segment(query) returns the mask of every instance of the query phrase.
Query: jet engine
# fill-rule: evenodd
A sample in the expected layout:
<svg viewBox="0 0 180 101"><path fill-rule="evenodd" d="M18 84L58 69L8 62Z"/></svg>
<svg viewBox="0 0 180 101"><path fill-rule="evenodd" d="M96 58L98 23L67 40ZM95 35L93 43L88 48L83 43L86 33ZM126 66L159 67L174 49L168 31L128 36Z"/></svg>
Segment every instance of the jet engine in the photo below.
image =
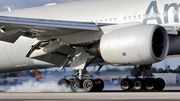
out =
<svg viewBox="0 0 180 101"><path fill-rule="evenodd" d="M99 45L98 49L92 49L97 51L96 52L94 51L95 54L99 53L105 62L109 63L109 64L117 66L118 65L145 65L155 63L165 59L167 55L169 48L169 39L166 31L162 26L156 25L135 25L137 26L133 26L119 29L108 33L103 35L99 43ZM97 44L95 45L93 45L97 48Z"/></svg>

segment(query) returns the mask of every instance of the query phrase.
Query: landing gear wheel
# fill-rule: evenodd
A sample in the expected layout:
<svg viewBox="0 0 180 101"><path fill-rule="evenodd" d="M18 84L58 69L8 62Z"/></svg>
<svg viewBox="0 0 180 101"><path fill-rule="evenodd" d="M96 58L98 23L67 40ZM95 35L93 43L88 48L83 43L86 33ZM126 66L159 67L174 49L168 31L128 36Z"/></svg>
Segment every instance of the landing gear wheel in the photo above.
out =
<svg viewBox="0 0 180 101"><path fill-rule="evenodd" d="M143 80L139 78L135 79L133 82L133 86L134 90L137 90L138 91L143 89L143 84L144 86L143 81Z"/></svg>
<svg viewBox="0 0 180 101"><path fill-rule="evenodd" d="M58 81L58 85L63 86L61 85L65 85L67 87L69 85L69 81L66 79L62 79Z"/></svg>
<svg viewBox="0 0 180 101"><path fill-rule="evenodd" d="M126 78L121 81L121 86L122 90L127 91L131 89L133 87L132 82L130 79Z"/></svg>
<svg viewBox="0 0 180 101"><path fill-rule="evenodd" d="M71 90L75 92L80 88L82 88L82 85L81 80L77 79L75 79L70 82L70 86Z"/></svg>
<svg viewBox="0 0 180 101"><path fill-rule="evenodd" d="M101 92L103 89L104 88L104 84L103 80L102 80L98 78L97 77L94 81L95 83L95 87L94 91L97 92Z"/></svg>
<svg viewBox="0 0 180 101"><path fill-rule="evenodd" d="M156 85L155 83L155 79L151 78L146 78L145 81L145 89L149 91L150 91L155 89L155 85Z"/></svg>
<svg viewBox="0 0 180 101"><path fill-rule="evenodd" d="M95 84L93 80L91 79L86 79L85 81L84 79L83 85L83 89L87 92L92 92L94 90L95 86Z"/></svg>
<svg viewBox="0 0 180 101"><path fill-rule="evenodd" d="M161 78L156 78L155 82L156 80L156 90L163 90L165 87L165 81Z"/></svg>

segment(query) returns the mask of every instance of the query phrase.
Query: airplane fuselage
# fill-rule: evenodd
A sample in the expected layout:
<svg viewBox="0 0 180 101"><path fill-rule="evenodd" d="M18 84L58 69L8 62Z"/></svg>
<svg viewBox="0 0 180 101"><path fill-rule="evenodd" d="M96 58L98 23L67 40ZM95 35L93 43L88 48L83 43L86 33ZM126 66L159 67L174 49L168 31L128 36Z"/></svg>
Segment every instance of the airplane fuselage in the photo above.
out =
<svg viewBox="0 0 180 101"><path fill-rule="evenodd" d="M48 19L57 20L78 21L92 22L105 23L118 23L137 22L151 23L158 24L164 24L175 23L179 22L179 6L180 8L179 0L170 0L172 1L166 0L158 0L154 1L150 0L134 0L136 1L129 0L123 1L119 0L115 0L111 1L107 0L103 1L104 0L91 0L87 1L82 1L69 3L65 3L52 6L46 6L31 8L24 9L20 10L16 10L9 12L4 12L0 13L1 16L12 16L28 18L33 18Z"/></svg>
<svg viewBox="0 0 180 101"><path fill-rule="evenodd" d="M179 26L180 15L179 17L180 12L179 7L180 9L180 4L179 0L158 0L154 1L150 0L91 0L88 1L84 1L69 3L60 4L52 6L46 6L24 9L20 10L16 10L8 12L0 12L0 16L8 16L28 18L49 19L54 20L77 21L103 23L119 24L135 22L149 24L157 24L169 26L167 25L174 25ZM5 42L0 41L0 51L1 49L0 56L0 72L5 72L21 70L43 68L53 66L58 64L52 64L34 59L27 58L26 55L28 51L34 43L38 41L35 37L34 39L24 37L20 37L15 43L11 43ZM172 55L180 53L180 48L175 46L179 45L180 37L170 37L170 47L172 47L168 53Z"/></svg>

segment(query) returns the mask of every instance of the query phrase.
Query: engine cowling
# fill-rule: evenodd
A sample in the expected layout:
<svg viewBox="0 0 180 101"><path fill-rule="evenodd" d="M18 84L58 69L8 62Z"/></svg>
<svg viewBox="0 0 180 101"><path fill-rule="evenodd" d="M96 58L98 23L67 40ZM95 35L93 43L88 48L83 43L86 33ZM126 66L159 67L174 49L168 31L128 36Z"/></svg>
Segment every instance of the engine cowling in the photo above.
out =
<svg viewBox="0 0 180 101"><path fill-rule="evenodd" d="M103 35L100 41L100 43L99 50L101 55L105 62L106 62L113 65L145 65L155 63L165 59L167 55L169 47L169 39L166 31L162 26L156 25L135 25L137 26L133 26L120 29L113 31Z"/></svg>

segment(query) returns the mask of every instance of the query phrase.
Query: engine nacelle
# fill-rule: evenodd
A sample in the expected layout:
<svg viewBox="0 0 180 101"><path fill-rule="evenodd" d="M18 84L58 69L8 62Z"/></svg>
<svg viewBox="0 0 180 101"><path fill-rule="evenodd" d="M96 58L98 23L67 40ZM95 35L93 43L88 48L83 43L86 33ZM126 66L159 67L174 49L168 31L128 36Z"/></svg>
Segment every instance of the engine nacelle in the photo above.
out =
<svg viewBox="0 0 180 101"><path fill-rule="evenodd" d="M105 62L106 62L113 65L145 65L155 63L165 59L167 55L169 47L169 39L166 31L162 26L156 25L136 25L138 26L133 26L120 29L113 31L103 35L100 41L100 46L99 48L101 55Z"/></svg>

